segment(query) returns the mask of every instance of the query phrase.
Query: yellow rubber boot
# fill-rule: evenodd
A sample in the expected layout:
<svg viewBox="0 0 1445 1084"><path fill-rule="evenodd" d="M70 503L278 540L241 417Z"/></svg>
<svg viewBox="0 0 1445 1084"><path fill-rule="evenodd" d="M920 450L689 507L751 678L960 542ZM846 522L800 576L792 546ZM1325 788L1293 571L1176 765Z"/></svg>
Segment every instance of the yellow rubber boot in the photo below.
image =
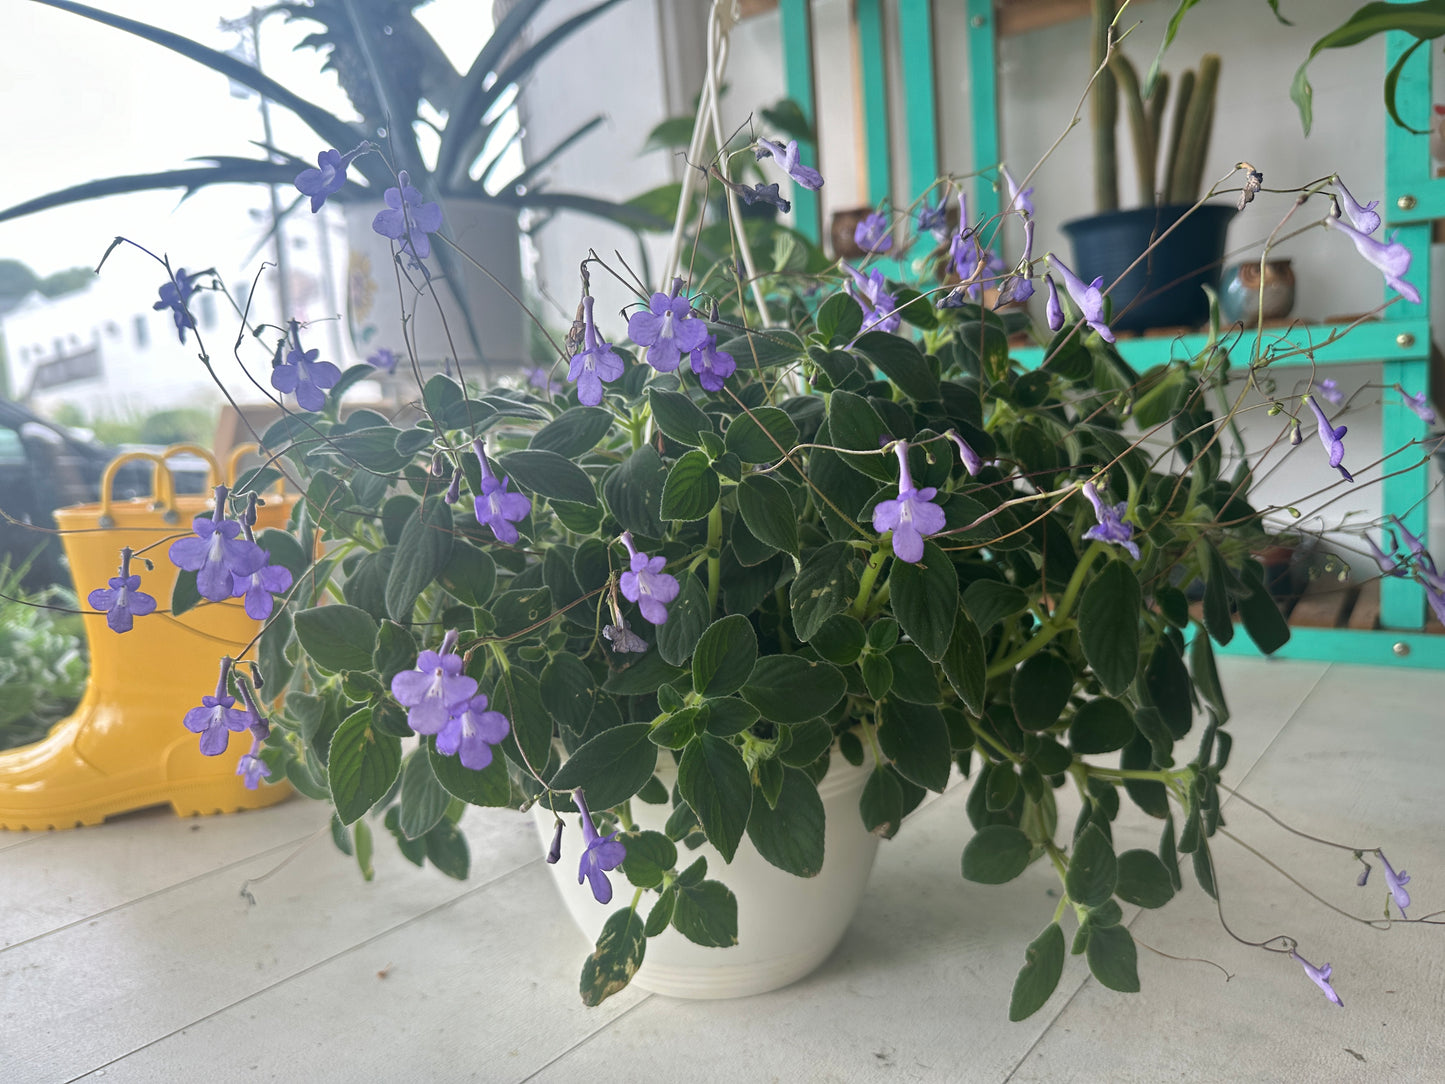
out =
<svg viewBox="0 0 1445 1084"><path fill-rule="evenodd" d="M0 753L0 829L45 829L97 824L110 815L168 803L180 815L207 814L268 806L288 797L292 789L283 781L248 791L237 771L238 760L251 747L249 733L232 734L226 753L208 758L198 751L199 737L182 726L183 715L214 690L221 655L237 655L259 630L259 623L246 615L239 600L202 605L177 618L160 612L137 618L132 631L119 635L108 628L104 614L88 613L82 618L92 664L86 691L75 712L34 745ZM159 457L144 456L157 460L157 499L111 504L107 494L100 504L72 507L55 513L80 599L116 574L121 546L139 551L159 541L189 533L192 517L210 511L203 497L173 497ZM166 557L167 542L145 552L155 570L134 559L132 571L141 575L141 589L166 610L179 572ZM283 526L295 498L270 498L258 511L258 528Z"/></svg>

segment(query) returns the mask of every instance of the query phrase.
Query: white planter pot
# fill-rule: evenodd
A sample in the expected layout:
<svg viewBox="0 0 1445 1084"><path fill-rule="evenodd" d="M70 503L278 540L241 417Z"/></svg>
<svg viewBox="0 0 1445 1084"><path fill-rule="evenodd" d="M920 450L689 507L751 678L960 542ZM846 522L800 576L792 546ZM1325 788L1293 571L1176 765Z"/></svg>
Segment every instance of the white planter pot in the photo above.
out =
<svg viewBox="0 0 1445 1084"><path fill-rule="evenodd" d="M825 811L825 859L820 873L814 878L796 878L765 861L745 835L730 865L706 843L693 853L679 845L679 868L688 866L700 855L708 858L707 878L723 881L738 900L738 944L727 948L708 948L693 943L671 928L647 941L644 960L632 983L655 993L690 999L715 999L745 996L774 990L800 979L821 965L842 938L862 898L880 839L864 829L857 806L869 774L868 767L854 768L834 750L829 771L818 788ZM611 904L598 904L587 886L577 884L580 835L576 813L567 817L562 860L548 868L574 921L593 944L610 914L630 901L633 889L620 869L609 874L615 890ZM672 807L633 800L630 809L640 828L661 831ZM541 804L532 810L545 849L550 845L555 822L552 813ZM669 755L659 758L658 778L671 790L677 771ZM649 891L639 905L643 916L657 896Z"/></svg>
<svg viewBox="0 0 1445 1084"><path fill-rule="evenodd" d="M525 358L524 314L518 304L489 278L454 252L459 281L446 279L438 255L445 243L433 237L433 254L427 262L445 315L445 327L429 291L416 289L403 277L399 294L390 241L372 231L372 220L384 205L379 202L345 204L348 244L348 324L354 348L363 359L385 346L404 359L403 312L415 315L406 332L414 338L418 358L430 372L440 369L444 359L459 356L464 369L478 365L478 353L468 333L461 305L471 314L488 371L519 367ZM442 232L515 294L522 296L517 212L484 200L442 199L443 221ZM413 270L411 280L421 286L423 278ZM450 329L454 354L444 328Z"/></svg>

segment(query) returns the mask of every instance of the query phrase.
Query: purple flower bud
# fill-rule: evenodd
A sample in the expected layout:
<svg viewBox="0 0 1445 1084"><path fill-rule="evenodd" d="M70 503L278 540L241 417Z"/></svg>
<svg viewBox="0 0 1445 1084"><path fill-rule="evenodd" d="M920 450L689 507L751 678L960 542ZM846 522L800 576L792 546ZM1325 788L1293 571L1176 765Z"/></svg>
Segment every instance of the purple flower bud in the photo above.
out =
<svg viewBox="0 0 1445 1084"><path fill-rule="evenodd" d="M758 161L771 157L781 166L796 183L809 190L819 190L825 181L818 171L799 162L799 148L796 140L790 140L786 145L763 138L758 138L755 156Z"/></svg>
<svg viewBox="0 0 1445 1084"><path fill-rule="evenodd" d="M598 406L603 399L603 384L612 382L623 375L624 363L609 343L599 338L593 316L594 298L589 295L583 297L584 321L584 348L571 357L567 381L577 385L578 401L585 406Z"/></svg>
<svg viewBox="0 0 1445 1084"><path fill-rule="evenodd" d="M1371 552L1373 558L1384 576L1402 577L1406 576L1406 571L1396 560L1393 553L1394 546L1391 547L1392 553L1387 555L1371 538L1365 536L1365 541Z"/></svg>
<svg viewBox="0 0 1445 1084"><path fill-rule="evenodd" d="M1347 432L1346 425L1336 428L1332 426L1313 396L1306 395L1304 399L1316 416L1318 434L1322 447L1327 451L1330 466L1338 470L1346 481L1353 482L1353 477L1342 463L1344 451L1343 439Z"/></svg>
<svg viewBox="0 0 1445 1084"><path fill-rule="evenodd" d="M734 186L735 190L748 206L758 203L772 204L785 214L791 210L791 202L780 195L778 183L764 184L760 183L754 186L739 184Z"/></svg>
<svg viewBox="0 0 1445 1084"><path fill-rule="evenodd" d="M1372 234L1381 224L1381 216L1374 210L1379 204L1378 199L1363 206L1357 202L1340 179L1336 177L1335 184L1338 191L1339 200L1343 205L1344 212L1355 229L1365 234Z"/></svg>
<svg viewBox="0 0 1445 1084"><path fill-rule="evenodd" d="M1387 885L1396 905L1399 909L1402 918L1407 917L1406 908L1411 904L1410 896L1403 886L1409 883L1410 879L1405 870L1401 870L1397 873L1391 866L1381 849L1376 851L1384 868Z"/></svg>
<svg viewBox="0 0 1445 1084"><path fill-rule="evenodd" d="M1402 397L1406 406L1410 409L1427 425L1434 425L1437 421L1437 415L1428 402L1427 393L1423 391L1415 395L1410 395L1397 383L1394 388Z"/></svg>
<svg viewBox="0 0 1445 1084"><path fill-rule="evenodd" d="M1327 963L1321 968L1317 968L1291 949L1289 955L1301 964L1309 978L1321 989L1329 1000L1338 1006L1343 1007L1343 1002L1333 988L1330 982L1333 966Z"/></svg>
<svg viewBox="0 0 1445 1084"><path fill-rule="evenodd" d="M444 503L450 505L456 503L459 499L463 472L458 468L454 468L449 485L444 496Z"/></svg>
<svg viewBox="0 0 1445 1084"><path fill-rule="evenodd" d="M1343 392L1339 389L1336 381L1330 378L1323 378L1319 384L1319 392L1320 396L1336 406L1341 405L1345 398Z"/></svg>
<svg viewBox="0 0 1445 1084"><path fill-rule="evenodd" d="M966 441L954 430L950 429L944 435L953 442L958 449L962 463L970 476L976 476L982 468L983 464L981 459Z"/></svg>
<svg viewBox="0 0 1445 1084"><path fill-rule="evenodd" d="M1057 332L1064 326L1065 316L1054 281L1050 275L1044 274L1044 281L1047 292L1046 313L1047 323L1051 331Z"/></svg>
<svg viewBox="0 0 1445 1084"><path fill-rule="evenodd" d="M554 836L545 861L549 864L556 864L560 861L562 836L565 825L560 818L555 823Z"/></svg>
<svg viewBox="0 0 1445 1084"><path fill-rule="evenodd" d="M612 887L605 873L618 867L625 860L626 852L624 845L617 841L618 832L614 832L605 837L600 836L596 830L581 788L573 791L573 799L580 813L585 846L579 865L579 885L587 880L597 902L604 904L609 903L612 897Z"/></svg>
<svg viewBox="0 0 1445 1084"><path fill-rule="evenodd" d="M1008 170L1006 166L1000 166L1000 172L1006 185L1009 197L1005 212L1017 211L1031 216L1034 212L1034 206L1030 197L1034 190L1033 185L1021 191Z"/></svg>
<svg viewBox="0 0 1445 1084"><path fill-rule="evenodd" d="M1067 291L1089 325L1107 342L1115 342L1115 336L1104 321L1104 304L1102 290L1102 277L1097 277L1087 285L1065 264L1055 254L1049 253L1046 258L1062 277Z"/></svg>

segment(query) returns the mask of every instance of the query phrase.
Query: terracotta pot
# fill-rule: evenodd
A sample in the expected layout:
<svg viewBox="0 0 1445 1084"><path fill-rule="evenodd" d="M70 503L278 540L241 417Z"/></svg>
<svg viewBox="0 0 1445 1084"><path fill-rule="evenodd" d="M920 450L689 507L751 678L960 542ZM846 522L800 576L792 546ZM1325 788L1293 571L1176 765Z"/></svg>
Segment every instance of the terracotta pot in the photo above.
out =
<svg viewBox="0 0 1445 1084"><path fill-rule="evenodd" d="M1241 322L1247 325L1257 322L1262 315L1265 320L1278 319L1288 316L1294 305L1296 279L1289 259L1266 261L1262 276L1259 262L1253 261L1231 266L1224 274L1220 290L1221 316L1230 323ZM1261 291L1264 304L1261 309Z"/></svg>

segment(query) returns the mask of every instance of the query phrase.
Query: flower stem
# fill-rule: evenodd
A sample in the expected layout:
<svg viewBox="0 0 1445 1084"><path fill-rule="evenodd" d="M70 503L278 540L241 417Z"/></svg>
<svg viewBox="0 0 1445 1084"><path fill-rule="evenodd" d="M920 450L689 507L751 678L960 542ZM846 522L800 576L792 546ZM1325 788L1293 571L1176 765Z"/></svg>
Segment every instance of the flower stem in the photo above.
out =
<svg viewBox="0 0 1445 1084"><path fill-rule="evenodd" d="M710 618L716 608L720 587L720 563L722 535L722 512L720 497L709 513L708 520L707 555L708 585L708 613Z"/></svg>
<svg viewBox="0 0 1445 1084"><path fill-rule="evenodd" d="M858 594L850 610L851 615L860 620L867 614L874 584L887 557L887 551L880 542L875 548L860 578Z"/></svg>

